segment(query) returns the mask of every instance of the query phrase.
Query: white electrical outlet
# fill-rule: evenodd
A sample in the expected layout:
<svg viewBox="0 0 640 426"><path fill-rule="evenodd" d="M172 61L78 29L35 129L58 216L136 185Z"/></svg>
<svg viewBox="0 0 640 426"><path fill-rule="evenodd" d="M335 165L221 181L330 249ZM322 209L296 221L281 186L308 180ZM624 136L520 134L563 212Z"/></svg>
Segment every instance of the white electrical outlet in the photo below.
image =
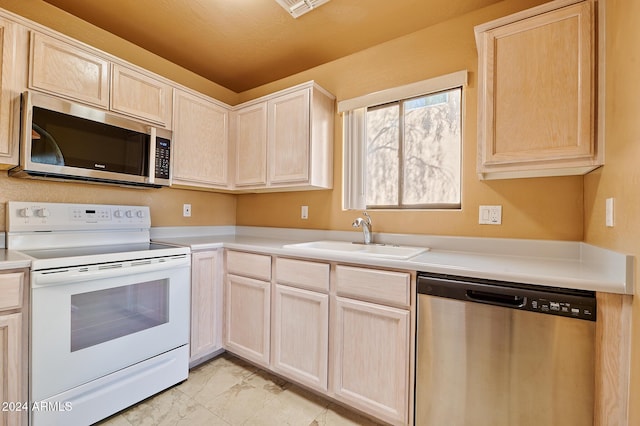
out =
<svg viewBox="0 0 640 426"><path fill-rule="evenodd" d="M191 217L192 210L191 208L191 204L183 204L183 217Z"/></svg>
<svg viewBox="0 0 640 426"><path fill-rule="evenodd" d="M483 224L500 225L502 221L502 205L482 206L482 204L479 208L479 224Z"/></svg>
<svg viewBox="0 0 640 426"><path fill-rule="evenodd" d="M302 206L301 207L301 219L308 219L308 206L304 205Z"/></svg>
<svg viewBox="0 0 640 426"><path fill-rule="evenodd" d="M605 205L606 215L606 227L614 227L614 198L607 198L606 201Z"/></svg>

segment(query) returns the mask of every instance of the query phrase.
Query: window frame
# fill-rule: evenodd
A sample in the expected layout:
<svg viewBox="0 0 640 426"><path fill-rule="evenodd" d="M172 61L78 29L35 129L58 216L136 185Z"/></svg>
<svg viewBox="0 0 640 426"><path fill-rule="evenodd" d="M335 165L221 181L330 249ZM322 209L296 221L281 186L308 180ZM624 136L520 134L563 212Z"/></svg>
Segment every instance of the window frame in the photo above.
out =
<svg viewBox="0 0 640 426"><path fill-rule="evenodd" d="M338 112L343 114L343 199L342 206L343 210L359 210L369 208L379 210L435 210L439 209L456 210L461 210L462 196L462 164L464 132L465 89L468 83L468 72L464 70L406 85L377 92L351 99L338 102ZM460 203L439 203L402 205L399 198L399 205L377 206L366 206L366 172L364 161L366 154L366 112L369 107L373 108L393 103L399 102L401 111L403 102L411 99L434 94L451 90L457 88L461 89L460 109L461 143L460 159L461 163L460 173L461 185Z"/></svg>

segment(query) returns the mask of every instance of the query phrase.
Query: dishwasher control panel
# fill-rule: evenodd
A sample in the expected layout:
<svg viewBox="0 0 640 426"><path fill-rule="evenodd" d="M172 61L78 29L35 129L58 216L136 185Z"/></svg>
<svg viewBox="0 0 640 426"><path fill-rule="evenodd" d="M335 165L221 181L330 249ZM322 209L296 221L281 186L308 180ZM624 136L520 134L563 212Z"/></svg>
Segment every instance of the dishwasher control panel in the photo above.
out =
<svg viewBox="0 0 640 426"><path fill-rule="evenodd" d="M528 300L529 309L528 310L557 315L590 320L595 320L595 305L591 306L590 304L581 304L578 302L559 301L551 298L537 298L533 297Z"/></svg>
<svg viewBox="0 0 640 426"><path fill-rule="evenodd" d="M419 295L427 295L456 300L466 303L476 303L498 307L591 321L596 321L596 304L595 293L591 291L550 287L532 284L501 281L481 278L457 276L433 273L419 272L417 278L417 291Z"/></svg>

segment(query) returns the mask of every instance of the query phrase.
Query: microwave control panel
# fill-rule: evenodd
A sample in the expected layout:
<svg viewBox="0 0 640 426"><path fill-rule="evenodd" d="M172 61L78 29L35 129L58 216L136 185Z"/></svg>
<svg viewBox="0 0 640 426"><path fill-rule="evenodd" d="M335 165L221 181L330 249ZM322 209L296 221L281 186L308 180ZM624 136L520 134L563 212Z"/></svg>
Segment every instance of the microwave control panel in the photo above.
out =
<svg viewBox="0 0 640 426"><path fill-rule="evenodd" d="M162 179L170 179L170 140L160 137L156 137L155 164L155 177Z"/></svg>

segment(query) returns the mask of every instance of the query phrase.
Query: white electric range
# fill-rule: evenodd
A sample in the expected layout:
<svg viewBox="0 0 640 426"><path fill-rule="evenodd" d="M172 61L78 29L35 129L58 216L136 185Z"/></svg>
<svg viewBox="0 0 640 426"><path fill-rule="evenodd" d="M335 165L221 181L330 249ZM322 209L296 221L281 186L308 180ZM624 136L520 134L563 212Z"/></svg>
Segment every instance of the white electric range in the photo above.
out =
<svg viewBox="0 0 640 426"><path fill-rule="evenodd" d="M102 205L25 202L7 202L7 249L17 250L31 258L30 395L30 422L34 425L64 424L69 425L86 425L98 421L183 380L188 377L190 298L190 249L150 242L150 209L145 206Z"/></svg>

